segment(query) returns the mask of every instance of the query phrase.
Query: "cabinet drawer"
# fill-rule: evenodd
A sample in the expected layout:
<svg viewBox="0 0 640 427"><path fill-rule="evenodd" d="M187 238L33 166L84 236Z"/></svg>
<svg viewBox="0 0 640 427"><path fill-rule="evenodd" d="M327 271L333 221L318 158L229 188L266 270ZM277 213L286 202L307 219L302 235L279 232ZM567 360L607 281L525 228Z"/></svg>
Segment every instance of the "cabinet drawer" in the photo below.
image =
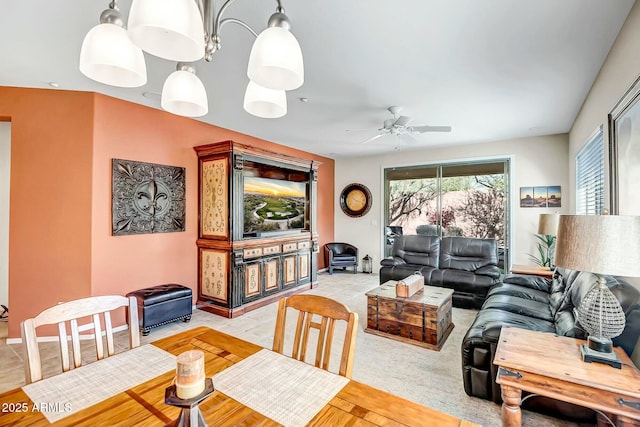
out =
<svg viewBox="0 0 640 427"><path fill-rule="evenodd" d="M297 249L297 243L288 243L282 245L282 251L285 252L289 252L296 251Z"/></svg>
<svg viewBox="0 0 640 427"><path fill-rule="evenodd" d="M297 247L299 248L297 249L307 249L311 247L311 243L310 241L306 241L304 242L299 242Z"/></svg>
<svg viewBox="0 0 640 427"><path fill-rule="evenodd" d="M266 255L275 254L280 253L280 248L281 247L278 245L273 246L263 247L263 254Z"/></svg>
<svg viewBox="0 0 640 427"><path fill-rule="evenodd" d="M263 252L263 248L251 248L249 249L244 249L243 252L243 257L246 258L253 258L262 256Z"/></svg>

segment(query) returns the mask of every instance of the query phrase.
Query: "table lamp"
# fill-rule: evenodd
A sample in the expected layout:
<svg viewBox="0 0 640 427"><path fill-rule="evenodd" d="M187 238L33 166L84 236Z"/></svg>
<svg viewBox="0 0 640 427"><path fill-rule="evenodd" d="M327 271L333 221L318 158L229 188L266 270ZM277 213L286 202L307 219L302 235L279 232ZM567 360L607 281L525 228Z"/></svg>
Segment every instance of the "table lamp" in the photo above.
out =
<svg viewBox="0 0 640 427"><path fill-rule="evenodd" d="M606 285L606 279L601 275L640 277L640 216L629 216L561 215L559 221L556 246L555 265L573 270L592 272L597 276L596 284L584 297L577 314L578 320L588 334L588 345L581 345L582 361L605 363L617 368L621 368L621 362L613 351L611 339L621 334L625 325L625 315L618 301Z"/></svg>
<svg viewBox="0 0 640 427"><path fill-rule="evenodd" d="M555 239L557 235L558 225L560 215L557 213L552 214L540 214L539 219L538 230L538 234L545 236L544 242L547 243L547 258L549 260L551 268L554 264L553 260L554 254L554 247ZM547 236L551 236L551 239L549 241Z"/></svg>

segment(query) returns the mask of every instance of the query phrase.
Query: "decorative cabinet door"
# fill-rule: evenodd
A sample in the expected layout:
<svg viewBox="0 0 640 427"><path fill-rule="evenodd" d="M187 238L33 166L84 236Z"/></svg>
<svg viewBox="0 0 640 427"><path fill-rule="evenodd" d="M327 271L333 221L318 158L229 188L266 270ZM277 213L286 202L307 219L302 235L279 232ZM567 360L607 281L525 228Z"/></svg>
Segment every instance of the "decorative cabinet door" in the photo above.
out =
<svg viewBox="0 0 640 427"><path fill-rule="evenodd" d="M285 286L297 284L296 271L296 263L297 255L294 254L283 257L283 283Z"/></svg>
<svg viewBox="0 0 640 427"><path fill-rule="evenodd" d="M280 257L273 257L275 258L266 259L263 264L264 270L264 275L265 293L279 290L280 262Z"/></svg>
<svg viewBox="0 0 640 427"><path fill-rule="evenodd" d="M310 275L311 267L311 252L303 252L298 255L298 283L304 283L309 282L311 274Z"/></svg>
<svg viewBox="0 0 640 427"><path fill-rule="evenodd" d="M251 300L261 295L261 281L261 264L260 260L255 262L245 264L244 271L244 300L246 301Z"/></svg>
<svg viewBox="0 0 640 427"><path fill-rule="evenodd" d="M228 199L229 195L228 178L228 161L227 157L209 159L201 162L200 191L200 218L199 233L201 238L225 239L229 237L229 212Z"/></svg>
<svg viewBox="0 0 640 427"><path fill-rule="evenodd" d="M200 296L206 299L210 299L226 303L228 302L228 261L229 253L226 251L200 248Z"/></svg>

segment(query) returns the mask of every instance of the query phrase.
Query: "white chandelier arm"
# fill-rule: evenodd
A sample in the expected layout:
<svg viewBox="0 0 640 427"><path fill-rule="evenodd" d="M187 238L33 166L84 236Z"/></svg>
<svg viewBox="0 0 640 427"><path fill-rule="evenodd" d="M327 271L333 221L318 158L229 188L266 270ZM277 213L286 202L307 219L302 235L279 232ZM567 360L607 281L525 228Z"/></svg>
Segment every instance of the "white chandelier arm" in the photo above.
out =
<svg viewBox="0 0 640 427"><path fill-rule="evenodd" d="M220 33L223 26L227 23L235 23L245 28L257 39L258 33L245 22L239 19L233 18L229 18L221 19L228 6L236 0L228 0L221 6L212 22L213 11L212 0L197 0L198 6L203 14L205 33L205 59L207 62L211 61L214 53L221 48ZM268 26L280 26L289 30L289 22L286 16L280 0L276 0L277 4L276 13L285 18L280 17L276 20L270 19Z"/></svg>

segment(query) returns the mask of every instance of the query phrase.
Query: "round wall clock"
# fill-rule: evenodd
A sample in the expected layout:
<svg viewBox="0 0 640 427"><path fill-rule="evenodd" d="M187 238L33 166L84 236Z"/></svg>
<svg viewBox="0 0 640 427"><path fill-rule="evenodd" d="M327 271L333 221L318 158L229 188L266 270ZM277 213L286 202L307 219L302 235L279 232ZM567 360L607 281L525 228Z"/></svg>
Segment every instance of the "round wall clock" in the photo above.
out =
<svg viewBox="0 0 640 427"><path fill-rule="evenodd" d="M361 184L353 183L346 186L342 191L340 198L340 204L341 208L346 215L353 217L360 217L366 214L370 210L372 201L371 193L367 187Z"/></svg>

